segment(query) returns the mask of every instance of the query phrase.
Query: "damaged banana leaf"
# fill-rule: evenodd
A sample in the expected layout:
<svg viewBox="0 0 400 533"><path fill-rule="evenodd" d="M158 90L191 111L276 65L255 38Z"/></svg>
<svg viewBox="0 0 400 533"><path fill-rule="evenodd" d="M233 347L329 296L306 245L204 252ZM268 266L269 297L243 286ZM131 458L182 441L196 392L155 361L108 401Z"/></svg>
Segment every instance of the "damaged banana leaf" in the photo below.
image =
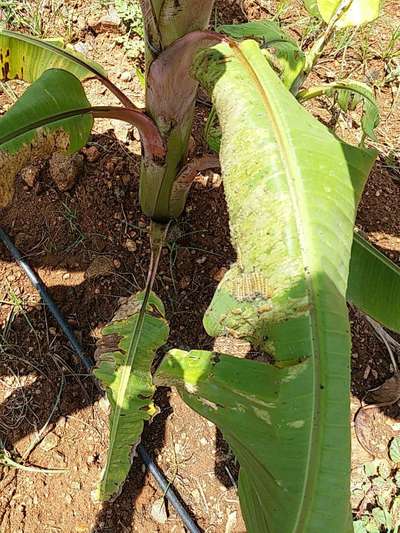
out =
<svg viewBox="0 0 400 533"><path fill-rule="evenodd" d="M1 29L0 34L0 64L3 81L18 79L31 83L40 77L44 71L53 68L64 69L75 75L78 79L83 80L92 77L106 77L106 73L100 65L87 59L81 54L73 50L63 47L62 41L41 40L28 35Z"/></svg>
<svg viewBox="0 0 400 533"><path fill-rule="evenodd" d="M7 30L0 30L0 56L1 80L5 81L17 79L32 83L38 79L47 69L62 69L68 71L81 81L91 78L95 78L108 88L121 102L126 108L137 109L127 96L110 81L104 69L97 63L87 58L82 54L69 47L65 47L62 40L53 39L49 40L35 38L31 36Z"/></svg>
<svg viewBox="0 0 400 533"><path fill-rule="evenodd" d="M223 43L198 53L193 69L194 74L210 94L221 124L222 138L220 155L226 196L230 215L231 237L239 258L220 283L204 319L205 328L211 336L230 334L244 338L273 357L275 364L262 371L256 366L246 366L248 384L254 382L259 372L265 372L265 380L274 381L278 401L266 411L275 421L269 429L273 437L271 441L263 434L248 438L251 433L243 434L240 443L227 436L234 450L242 447L252 465L241 477L241 503L249 531L347 533L352 529L349 510L350 462L350 425L349 392L350 345L349 324L345 299L356 206L356 196L352 181L363 184L375 159L375 153L343 145L329 130L310 115L285 88L253 40L239 44ZM260 463L252 457L251 447L260 445L259 438L265 447L264 474L260 476ZM247 362L235 358L230 370L241 376ZM270 405L270 390L266 385L259 399ZM221 380L220 387L232 387Z"/></svg>
<svg viewBox="0 0 400 533"><path fill-rule="evenodd" d="M113 499L118 496L130 468L132 455L140 439L145 421L150 420L157 412L152 400L155 389L152 381L151 368L156 350L166 342L169 331L162 302L154 293L150 293L148 300L145 291L132 296L119 308L111 323L103 329L103 336L99 343L96 355L98 362L94 373L106 390L111 407L109 447L106 464L97 492L97 498L102 501Z"/></svg>

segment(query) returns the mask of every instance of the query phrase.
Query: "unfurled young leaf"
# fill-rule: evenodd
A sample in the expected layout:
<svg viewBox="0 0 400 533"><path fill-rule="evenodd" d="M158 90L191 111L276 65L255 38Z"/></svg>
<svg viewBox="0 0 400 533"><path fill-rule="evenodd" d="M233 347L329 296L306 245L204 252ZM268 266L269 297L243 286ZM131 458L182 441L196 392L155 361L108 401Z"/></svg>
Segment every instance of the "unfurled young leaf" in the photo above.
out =
<svg viewBox="0 0 400 533"><path fill-rule="evenodd" d="M152 400L155 389L152 381L151 368L156 350L166 342L169 332L162 301L152 292L146 302L145 293L137 293L122 304L110 324L103 329L103 336L98 345L96 356L98 360L94 373L106 390L108 399L111 405L109 446L106 465L97 492L97 498L102 501L111 499L117 496L129 471L133 452L140 440L145 421L150 420L157 412Z"/></svg>
<svg viewBox="0 0 400 533"><path fill-rule="evenodd" d="M86 112L90 105L80 82L75 76L63 70L57 69L52 69L43 73L41 77L29 87L21 97L0 120L0 207L6 206L12 198L14 190L14 183L17 173L29 163L49 157L55 152L74 153L87 143L93 124L93 116ZM63 118L53 118L61 114Z"/></svg>
<svg viewBox="0 0 400 533"><path fill-rule="evenodd" d="M280 27L276 22L269 20L260 20L240 24L219 26L218 31L226 34L235 39L240 40L248 38L256 39L260 43L261 47L271 51L276 60L276 64L280 72L280 76L285 85L290 89L303 69L305 64L305 56L298 43L283 30Z"/></svg>
<svg viewBox="0 0 400 533"><path fill-rule="evenodd" d="M372 89L367 85L361 82L353 80L345 80L334 82L302 90L296 95L301 103L312 98L324 95L335 99L340 108L345 112L353 110L360 104L363 106L363 112L361 124L364 134L374 140L376 140L374 129L379 125L379 110Z"/></svg>
<svg viewBox="0 0 400 533"><path fill-rule="evenodd" d="M373 21L379 16L380 0L356 0L345 2L342 0L317 0L318 9L324 21L328 23L341 5L345 5L349 6L348 9L344 9L342 14L335 25L339 28L353 26L358 26Z"/></svg>

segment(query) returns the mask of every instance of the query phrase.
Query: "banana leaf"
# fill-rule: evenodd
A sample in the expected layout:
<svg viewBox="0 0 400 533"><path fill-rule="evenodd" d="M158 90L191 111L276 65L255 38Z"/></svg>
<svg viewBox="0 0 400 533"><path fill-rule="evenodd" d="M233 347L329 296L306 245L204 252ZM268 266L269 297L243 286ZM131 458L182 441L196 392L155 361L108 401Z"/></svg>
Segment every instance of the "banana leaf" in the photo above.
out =
<svg viewBox="0 0 400 533"><path fill-rule="evenodd" d="M347 2L348 9L345 9L335 25L339 28L343 27L358 26L373 21L379 16L380 0L355 0ZM333 17L342 4L344 4L343 0L317 0L318 9L323 20L328 23Z"/></svg>
<svg viewBox="0 0 400 533"><path fill-rule="evenodd" d="M297 78L302 71L305 65L305 55L296 41L283 30L280 27L275 21L267 20L258 20L240 24L226 25L222 25L217 28L219 32L224 33L237 40L248 38L253 38L260 42L262 48L272 51L272 61L276 63L277 67L280 72L280 76L285 85L290 89L294 85Z"/></svg>
<svg viewBox="0 0 400 533"><path fill-rule="evenodd" d="M73 50L64 48L61 41L53 40L43 40L19 33L6 30L0 30L0 64L3 81L15 79L19 79L31 83L40 77L48 69L55 68L67 70L81 80L97 76L101 78L106 77L104 69L98 64L85 58L83 55Z"/></svg>
<svg viewBox="0 0 400 533"><path fill-rule="evenodd" d="M359 234L355 232L351 256L350 271L347 293L348 300L361 310L389 329L400 333L400 268Z"/></svg>
<svg viewBox="0 0 400 533"><path fill-rule="evenodd" d="M279 399L271 408L275 422L271 429L276 435L272 445L264 437L266 474L260 477L260 465L250 457L253 467L242 476L241 503L249 532L346 533L352 528L349 507L350 464L350 420L349 399L350 337L345 295L348 275L357 197L352 181L364 183L375 158L375 153L345 146L305 110L287 90L265 59L255 41L245 41L239 45L232 42L220 44L198 54L193 69L194 75L211 95L221 124L222 138L220 155L226 196L229 210L232 241L237 251L238 260L227 273L218 288L204 319L205 328L210 335L232 334L247 339L274 359L274 370L286 369L287 378L276 382ZM249 431L240 442L231 442L232 447L242 446L247 454L260 436ZM238 375L242 373L243 359L234 363ZM270 392L267 385L262 393L268 405ZM258 370L250 370L255 374L246 378L250 384L256 379Z"/></svg>
<svg viewBox="0 0 400 533"><path fill-rule="evenodd" d="M103 335L97 350L98 363L94 373L106 390L108 399L111 405L109 446L106 465L96 495L99 500L110 500L118 496L130 468L132 456L141 436L145 421L150 420L157 412L152 400L155 389L152 381L151 368L156 350L167 341L169 330L166 320L164 307L160 299L152 292L147 300L146 293L138 293L129 298L118 310L111 323L103 329Z"/></svg>
<svg viewBox="0 0 400 533"><path fill-rule="evenodd" d="M292 471L297 469L297 461L301 462L304 442L307 438L306 423L301 405L295 406L283 416L280 405L296 391L299 396L304 395L311 370L310 361L305 361L294 371L293 367L279 368L263 363L205 351L192 351L172 350L165 356L153 379L158 386L175 386L183 400L194 410L217 425L221 430L240 465L239 480L239 496L248 532L303 531L313 531L309 529L275 529L271 525L279 521L276 516L282 512L280 491L285 492L285 507L296 506L296 481ZM274 463L285 463L285 467L274 467ZM287 450L294 447L288 456Z"/></svg>
<svg viewBox="0 0 400 533"><path fill-rule="evenodd" d="M337 102L340 108L345 112L355 109L359 103L362 103L363 109L361 124L364 134L376 141L374 130L379 125L379 111L372 89L364 83L353 80L343 80L309 88L301 91L297 95L298 100L301 102L320 96L325 95L334 98Z"/></svg>
<svg viewBox="0 0 400 533"><path fill-rule="evenodd" d="M57 69L52 69L43 73L41 77L30 86L21 97L0 120L0 207L4 207L11 201L14 190L14 184L17 173L29 163L47 158L55 152L74 153L86 144L92 128L93 118L87 111L90 105L80 82L75 76L63 70ZM57 120L51 118L58 115L63 116Z"/></svg>

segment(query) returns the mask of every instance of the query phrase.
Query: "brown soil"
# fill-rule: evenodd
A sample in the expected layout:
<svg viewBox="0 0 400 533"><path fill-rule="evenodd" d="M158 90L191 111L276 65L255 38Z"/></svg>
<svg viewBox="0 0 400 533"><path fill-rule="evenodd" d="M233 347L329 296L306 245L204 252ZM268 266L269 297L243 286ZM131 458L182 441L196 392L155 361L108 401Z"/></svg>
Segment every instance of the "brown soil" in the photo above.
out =
<svg viewBox="0 0 400 533"><path fill-rule="evenodd" d="M183 532L180 519L169 506L167 524L156 523L151 516L152 506L163 494L136 458L121 496L113 503L102 506L93 503L91 495L104 464L107 444L107 408L90 377L86 376L62 333L27 279L0 244L0 336L0 437L8 451L30 464L46 468L64 468L68 471L54 476L5 468L0 473L0 531L5 533L72 532ZM141 213L138 201L138 175L141 149L134 133L118 124L100 120L87 148L83 150L84 167L71 191L60 192L50 177L48 162L44 162L37 182L32 188L19 179L13 204L2 215L2 224L40 276L91 357L102 325L111 319L120 299L143 287L148 263L147 220ZM233 261L223 189L218 176L211 173L197 178L184 214L173 227L168 245L163 254L155 289L166 305L171 331L169 346L211 348L214 342L205 333L201 320L223 271ZM160 388L156 400L161 412L144 432L144 444L176 488L200 526L207 532L244 532L235 483L238 468L215 426L190 411L173 392ZM383 85L376 92L382 113L378 146L382 154L370 178L360 208L358 225L379 248L397 263L400 259L400 197L398 168L389 168L386 155L398 153L400 110L393 105L393 88ZM382 383L393 371L385 348L360 313L351 309L353 340L353 375L354 411L367 390ZM141 87L136 81L122 82L118 75L132 67L121 48L114 45L114 36L82 29L74 37L88 45L90 56L104 64L112 79L136 101L142 101ZM268 16L276 11L272 1L217 2L216 23L242 21L252 17ZM90 100L98 105L113 102L100 85L90 81L86 86ZM340 67L338 58L325 57L315 75L323 81ZM299 9L282 12L280 19L296 34ZM370 458L354 439L354 472ZM365 69L350 48L345 73L355 70L362 76ZM201 128L206 109L200 108L195 130L197 143L201 150ZM331 116L323 100L314 110L325 120ZM387 2L385 15L399 18L394 2ZM388 411L391 420L400 416L397 406ZM77 6L76 17L88 17L88 13ZM3 93L0 102L4 109L11 103ZM370 39L379 43L379 24ZM375 69L384 70L381 60L373 59ZM355 511L367 501L354 501ZM17 83L13 86L18 94L23 88ZM347 135L358 135L351 127ZM29 446L38 441L29 454Z"/></svg>

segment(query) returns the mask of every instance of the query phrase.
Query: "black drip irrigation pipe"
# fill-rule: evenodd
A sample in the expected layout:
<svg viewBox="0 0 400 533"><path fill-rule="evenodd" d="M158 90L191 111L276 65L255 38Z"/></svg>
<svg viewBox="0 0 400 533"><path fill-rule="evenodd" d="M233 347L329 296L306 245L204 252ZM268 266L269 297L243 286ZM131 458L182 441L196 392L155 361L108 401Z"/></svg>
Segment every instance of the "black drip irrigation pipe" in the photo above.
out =
<svg viewBox="0 0 400 533"><path fill-rule="evenodd" d="M47 291L46 287L38 276L24 260L19 251L9 237L1 227L0 230L0 237L3 242L9 251L13 258L24 271L33 285L38 291L43 301L48 307L50 311L68 339L71 345L87 371L91 372L93 365L92 361L86 356L76 337L68 324L62 315L59 309Z"/></svg>
<svg viewBox="0 0 400 533"><path fill-rule="evenodd" d="M42 299L68 339L72 347L80 359L86 370L90 373L93 366L92 362L85 354L81 346L74 333L66 321L41 280L31 267L26 263L19 251L4 230L0 227L0 238L9 251L11 255L28 277L33 285L38 291ZM142 444L137 445L138 452L143 462L158 484L164 495L173 507L190 533L201 533L201 531L193 520L173 489L171 485L150 456Z"/></svg>

